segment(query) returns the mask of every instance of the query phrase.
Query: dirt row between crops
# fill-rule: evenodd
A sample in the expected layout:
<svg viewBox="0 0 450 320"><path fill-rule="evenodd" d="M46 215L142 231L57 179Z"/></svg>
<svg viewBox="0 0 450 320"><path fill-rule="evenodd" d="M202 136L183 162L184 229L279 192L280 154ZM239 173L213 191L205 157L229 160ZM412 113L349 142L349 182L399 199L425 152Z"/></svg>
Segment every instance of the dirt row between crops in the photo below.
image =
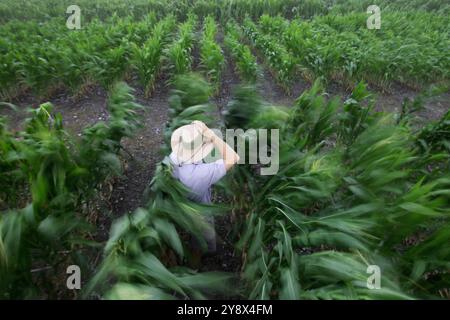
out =
<svg viewBox="0 0 450 320"><path fill-rule="evenodd" d="M202 262L201 271L219 271L230 272L238 274L241 268L241 258L235 247L236 238L232 237L233 225L230 214L226 214L215 219L215 226L217 238L217 253L211 256L205 257ZM225 60L225 64L220 79L220 85L218 91L210 101L217 107L214 115L217 122L217 128L223 127L223 123L222 112L229 102L232 95L233 87L237 86L240 82L239 78L235 70L234 64L228 52L223 47L223 32L217 32L216 40L222 47ZM220 203L229 201L224 196L215 190L213 197L214 202ZM199 65L195 65L195 69L199 70ZM218 298L227 298L225 297L215 297Z"/></svg>

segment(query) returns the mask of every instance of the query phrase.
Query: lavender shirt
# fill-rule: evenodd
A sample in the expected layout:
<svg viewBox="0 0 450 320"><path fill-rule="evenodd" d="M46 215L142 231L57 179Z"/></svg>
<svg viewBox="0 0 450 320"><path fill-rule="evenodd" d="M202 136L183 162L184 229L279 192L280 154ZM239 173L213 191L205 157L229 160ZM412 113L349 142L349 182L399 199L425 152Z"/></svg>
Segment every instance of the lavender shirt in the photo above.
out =
<svg viewBox="0 0 450 320"><path fill-rule="evenodd" d="M194 201L202 203L211 203L211 186L221 179L227 173L223 159L220 159L214 162L208 163L199 162L198 163L178 165L175 155L171 154L169 158L173 165L173 173L174 177L181 181L191 192L190 198Z"/></svg>

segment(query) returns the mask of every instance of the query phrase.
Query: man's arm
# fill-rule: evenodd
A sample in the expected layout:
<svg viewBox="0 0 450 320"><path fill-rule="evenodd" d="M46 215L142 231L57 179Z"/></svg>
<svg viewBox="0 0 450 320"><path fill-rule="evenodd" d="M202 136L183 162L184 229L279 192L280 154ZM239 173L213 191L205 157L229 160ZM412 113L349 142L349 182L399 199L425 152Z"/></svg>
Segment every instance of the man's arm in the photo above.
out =
<svg viewBox="0 0 450 320"><path fill-rule="evenodd" d="M227 171L233 167L239 160L240 158L238 154L224 141L219 137L201 121L193 121L197 125L204 136L208 139L212 141L214 145L219 151L224 161L225 167Z"/></svg>

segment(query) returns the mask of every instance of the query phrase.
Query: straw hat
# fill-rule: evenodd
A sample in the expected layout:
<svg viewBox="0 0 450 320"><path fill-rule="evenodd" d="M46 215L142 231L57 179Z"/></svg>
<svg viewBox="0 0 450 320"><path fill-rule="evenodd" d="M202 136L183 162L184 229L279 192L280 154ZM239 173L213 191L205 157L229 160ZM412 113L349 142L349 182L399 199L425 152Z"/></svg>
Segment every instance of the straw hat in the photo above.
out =
<svg viewBox="0 0 450 320"><path fill-rule="evenodd" d="M198 163L207 156L213 150L214 146L211 140L207 139L202 133L200 127L194 123L180 127L173 132L171 138L171 147L173 156L174 156L179 164L187 164Z"/></svg>

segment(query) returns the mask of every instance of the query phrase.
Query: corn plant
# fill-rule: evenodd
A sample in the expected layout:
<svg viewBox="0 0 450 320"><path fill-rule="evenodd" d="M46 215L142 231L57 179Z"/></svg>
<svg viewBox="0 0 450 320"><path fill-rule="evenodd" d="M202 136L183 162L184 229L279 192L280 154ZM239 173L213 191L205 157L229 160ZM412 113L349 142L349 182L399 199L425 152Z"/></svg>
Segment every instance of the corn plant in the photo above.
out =
<svg viewBox="0 0 450 320"><path fill-rule="evenodd" d="M121 79L126 71L128 63L128 58L130 54L129 48L126 42L121 45L117 47L107 50L100 55L96 55L92 56L92 60L88 66L91 77L98 81L101 85L108 89L116 82Z"/></svg>
<svg viewBox="0 0 450 320"><path fill-rule="evenodd" d="M8 52L0 55L0 63L2 67L0 71L0 99L4 101L5 100L11 100L11 97L15 96L15 92L16 92L19 86L17 84L19 72L19 66L13 50L9 51L8 48Z"/></svg>
<svg viewBox="0 0 450 320"><path fill-rule="evenodd" d="M44 95L45 92L50 86L55 85L58 73L58 69L57 65L59 61L57 47L51 46L44 48L40 45L30 46L24 53L24 57L19 61L19 72L23 80L23 84L28 88L31 88L35 94Z"/></svg>
<svg viewBox="0 0 450 320"><path fill-rule="evenodd" d="M121 144L122 137L131 137L136 130L141 126L137 112L142 108L139 104L135 103L131 88L124 83L117 83L111 92L108 105L111 116L108 123L102 122L98 122L92 126L85 129L83 133L79 148L78 162L86 169L86 173L90 173L83 182L89 187L95 187L99 181L102 181L111 176L120 174L122 169L119 156L122 149Z"/></svg>
<svg viewBox="0 0 450 320"><path fill-rule="evenodd" d="M250 125L262 107L262 101L258 94L255 86L238 86L233 93L233 98L228 104L226 109L222 113L225 120L225 124L227 128L241 128L246 129L251 128Z"/></svg>
<svg viewBox="0 0 450 320"><path fill-rule="evenodd" d="M431 152L444 151L450 152L450 111L447 111L439 120L428 124L420 131L418 135L417 140L421 147L423 151Z"/></svg>
<svg viewBox="0 0 450 320"><path fill-rule="evenodd" d="M129 40L139 46L144 44L149 38L149 30L154 29L158 23L159 24L171 18L169 16L159 21L158 20L155 12L151 12L145 16L142 20L137 23L133 23L133 20L129 21L129 25L131 29L128 33L130 37Z"/></svg>
<svg viewBox="0 0 450 320"><path fill-rule="evenodd" d="M127 75L130 68L129 60L133 48L140 45L145 40L142 34L144 30L148 34L149 29L153 24L154 17L150 14L144 21L136 23L130 18L121 19L117 18L112 18L114 25L94 21L85 28L76 32L61 29L59 20L52 21L48 24L28 30L24 28L29 34L10 35L9 40L17 43L13 51L8 50L7 61L5 61L4 80L8 82L4 87L5 93L21 87L33 89L36 94L45 95L50 89L63 85L75 94L85 84L96 82L109 89L118 80ZM9 79L15 74L16 80ZM61 34L58 39L55 34ZM4 42L5 48L9 44Z"/></svg>
<svg viewBox="0 0 450 320"><path fill-rule="evenodd" d="M296 71L297 62L284 46L280 45L272 36L263 34L260 33L255 23L248 19L246 19L244 23L244 32L256 47L263 52L264 56L276 78L285 91L289 93L290 89L290 85L292 81Z"/></svg>
<svg viewBox="0 0 450 320"><path fill-rule="evenodd" d="M450 186L447 175L434 177L422 172L423 161L417 161L421 156L414 147L413 138L407 126L398 126L394 117L372 113L368 117L362 104L368 97L361 84L343 108L344 116L335 116L336 101L328 102L320 98L321 90L317 83L310 92L305 92L290 112L290 120L277 122L286 140L280 146L280 171L274 176L248 178L248 195L253 203L243 206L246 211L243 229L238 246L244 250L244 276L248 282L248 297L255 299L411 299L417 297L439 297L448 279L448 250L441 249L450 238L448 230L448 202L445 198ZM382 289L370 290L366 285L368 265L378 265L383 271ZM252 168L247 168L246 176L252 176ZM418 239L411 247L409 238ZM271 125L260 121L263 128ZM271 111L261 108L260 114ZM342 130L341 126L348 126L350 130Z"/></svg>
<svg viewBox="0 0 450 320"><path fill-rule="evenodd" d="M16 161L11 161L8 156L17 149L17 144L14 135L8 130L6 118L0 116L0 191L0 210L5 208L8 206L18 206L19 196L18 190L23 190L26 179L26 175L21 171L17 169Z"/></svg>
<svg viewBox="0 0 450 320"><path fill-rule="evenodd" d="M161 63L163 50L169 39L169 35L175 26L175 22L174 17L170 16L156 24L152 31L152 37L145 42L142 47L134 46L133 49L133 64L138 74L140 82L144 87L145 95L148 97L150 93L154 88L155 81L161 68Z"/></svg>
<svg viewBox="0 0 450 320"><path fill-rule="evenodd" d="M9 151L7 160L25 175L29 185L30 197L32 201L25 209L11 210L1 215L0 222L1 261L0 266L0 293L3 298L32 297L37 293L37 288L33 282L31 271L40 260L49 263L51 268L55 268L67 258L57 253L62 250L76 250L75 243L87 229L82 220L76 213L75 205L77 200L71 189L76 186L80 173L66 144L64 132L61 123L61 117L56 116L53 120L50 116L51 104L45 104L34 111L33 117L29 119L26 129L22 134L22 142L17 144L15 148ZM49 281L43 273L44 281Z"/></svg>
<svg viewBox="0 0 450 320"><path fill-rule="evenodd" d="M187 21L180 25L178 32L178 37L173 44L168 47L165 51L165 56L168 61L168 70L172 77L182 74L187 73L191 68L192 61L192 57L191 53L193 49L194 41L194 29L196 25L196 16L190 16Z"/></svg>
<svg viewBox="0 0 450 320"><path fill-rule="evenodd" d="M396 81L419 88L424 84L448 78L448 61L441 53L449 45L441 30L442 23L447 23L444 17L427 13L412 13L406 20L405 15L395 12L391 12L386 15L384 22L391 32L387 33L381 30L376 33L366 29L364 24L366 16L362 14L330 15L316 18L309 22L297 20L290 21L279 16L271 17L265 15L260 18L259 24L263 33L269 36L279 36L279 44L286 47L291 54L296 56L305 76L312 80L318 76L345 82L348 87L356 81L364 80L384 88L389 88L391 83ZM412 20L415 28L411 27Z"/></svg>
<svg viewBox="0 0 450 320"><path fill-rule="evenodd" d="M204 19L203 33L203 37L200 43L200 60L201 66L205 73L207 78L214 86L214 87L218 88L221 72L223 68L224 62L224 58L222 50L220 46L216 43L215 38L217 31L217 27L214 20L210 15Z"/></svg>
<svg viewBox="0 0 450 320"><path fill-rule="evenodd" d="M262 33L267 34L279 34L283 32L285 32L284 31L288 25L288 20L280 16L270 16L266 14L260 17L259 22L259 26Z"/></svg>
<svg viewBox="0 0 450 320"><path fill-rule="evenodd" d="M9 201L11 197L5 197L9 210L0 214L0 295L4 298L31 298L42 295L38 285L42 281L46 283L45 294L54 297L56 284L51 282L46 271L51 270L58 272L61 265L66 265L71 261L83 266L83 251L93 244L88 235L92 230L84 215L83 206L95 193L100 184L107 178L120 173L121 167L118 157L122 137L131 135L138 126L136 110L140 107L135 104L129 88L123 83L115 86L109 102L111 118L108 124L99 123L85 130L80 142L75 141L63 129L61 115L52 116L52 105L47 103L32 111L32 117L27 120L25 130L12 139L3 126L1 134L6 140L1 143L0 163L2 167L2 183L8 182L19 185L26 201L30 202L22 209L13 209L14 201ZM31 270L39 270L36 277Z"/></svg>
<svg viewBox="0 0 450 320"><path fill-rule="evenodd" d="M242 38L242 34L240 29L237 24L233 23L227 23L227 33L224 40L224 44L230 52L235 62L237 70L242 80L249 83L255 83L260 72L258 68L258 65L255 57L252 53L250 48L246 45L241 42Z"/></svg>

